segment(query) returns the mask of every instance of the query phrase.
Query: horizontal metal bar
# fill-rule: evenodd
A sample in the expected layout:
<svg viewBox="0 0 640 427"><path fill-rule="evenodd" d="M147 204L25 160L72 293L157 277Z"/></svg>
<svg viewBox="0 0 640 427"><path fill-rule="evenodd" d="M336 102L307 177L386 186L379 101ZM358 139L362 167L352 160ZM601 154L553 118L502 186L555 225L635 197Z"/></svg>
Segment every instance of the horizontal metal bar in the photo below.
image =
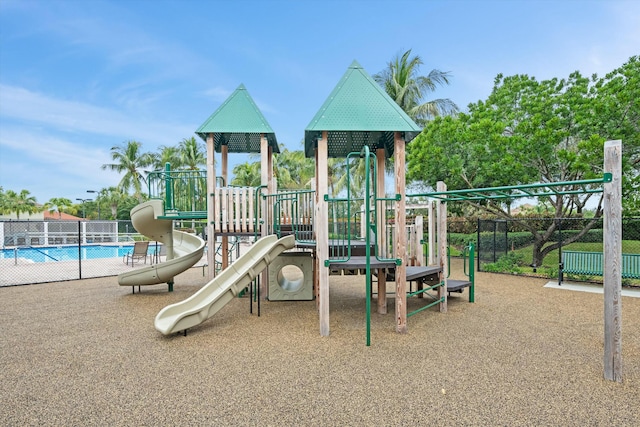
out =
<svg viewBox="0 0 640 427"><path fill-rule="evenodd" d="M410 317L437 304L445 301L445 297L443 297L439 299L432 302L427 305L422 307L407 314L407 317Z"/></svg>
<svg viewBox="0 0 640 427"><path fill-rule="evenodd" d="M557 187L568 187L601 184L611 182L612 177L610 173L605 173L602 178L582 180L557 182L551 183L542 183L508 186L503 186L471 189L451 190L440 192L413 194L407 195L407 197L427 197L450 201L467 200L501 199L525 197L536 197L573 194L594 193L599 193L603 191L602 187L589 189L583 188L579 190L556 190ZM526 191L533 189L541 189L546 192L541 193ZM505 194L510 191L516 191L521 193L515 193ZM498 193L497 195L487 194L485 193Z"/></svg>

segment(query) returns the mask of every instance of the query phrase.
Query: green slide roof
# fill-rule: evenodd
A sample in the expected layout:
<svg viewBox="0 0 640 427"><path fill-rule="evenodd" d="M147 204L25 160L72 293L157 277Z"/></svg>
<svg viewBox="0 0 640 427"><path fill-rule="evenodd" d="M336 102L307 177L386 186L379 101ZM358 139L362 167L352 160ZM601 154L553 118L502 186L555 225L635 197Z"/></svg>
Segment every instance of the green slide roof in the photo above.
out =
<svg viewBox="0 0 640 427"><path fill-rule="evenodd" d="M206 141L207 134L214 133L214 147L216 152L221 152L221 145L228 145L228 153L260 153L260 133L265 135L274 153L279 153L278 143L274 132L246 89L244 85L240 85L209 118L197 129L196 134Z"/></svg>
<svg viewBox="0 0 640 427"><path fill-rule="evenodd" d="M315 148L322 131L328 131L328 157L346 157L348 153L360 151L363 146L368 145L371 149L386 148L387 158L393 155L394 144L393 135L396 131L404 133L405 142L409 142L423 130L397 105L384 90L362 67L358 62L354 60L305 130L305 152L307 157L313 157Z"/></svg>

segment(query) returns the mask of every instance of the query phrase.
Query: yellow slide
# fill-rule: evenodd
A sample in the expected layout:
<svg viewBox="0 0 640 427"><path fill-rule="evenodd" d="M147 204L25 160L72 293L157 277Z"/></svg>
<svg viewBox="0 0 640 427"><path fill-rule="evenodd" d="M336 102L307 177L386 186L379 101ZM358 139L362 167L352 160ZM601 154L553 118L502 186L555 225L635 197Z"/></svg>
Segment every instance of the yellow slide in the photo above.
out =
<svg viewBox="0 0 640 427"><path fill-rule="evenodd" d="M295 247L295 237L291 235L279 239L273 234L260 239L244 254L192 296L183 301L169 305L161 310L155 318L155 328L165 335L185 330L203 322L213 315L236 296L282 252Z"/></svg>
<svg viewBox="0 0 640 427"><path fill-rule="evenodd" d="M195 265L202 257L206 241L192 234L174 230L172 220L157 219L164 214L163 201L158 199L148 201L137 206L131 210L131 219L134 227L137 231L150 239L163 243L166 249L166 262L160 263L123 273L118 276L118 281L121 286L132 286L151 285L163 283L168 283L171 291L174 277Z"/></svg>

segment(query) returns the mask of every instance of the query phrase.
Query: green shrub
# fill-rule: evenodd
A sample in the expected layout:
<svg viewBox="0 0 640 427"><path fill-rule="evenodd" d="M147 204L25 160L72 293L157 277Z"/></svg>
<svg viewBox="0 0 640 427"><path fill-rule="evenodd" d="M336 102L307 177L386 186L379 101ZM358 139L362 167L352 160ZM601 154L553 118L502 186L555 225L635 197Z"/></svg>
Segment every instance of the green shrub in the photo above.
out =
<svg viewBox="0 0 640 427"><path fill-rule="evenodd" d="M523 271L521 267L524 262L524 256L520 253L511 251L506 254L500 257L497 262L485 264L482 267L482 271L501 273L521 274Z"/></svg>
<svg viewBox="0 0 640 427"><path fill-rule="evenodd" d="M559 268L556 266L544 266L539 270L543 276L544 277L552 279L558 277Z"/></svg>

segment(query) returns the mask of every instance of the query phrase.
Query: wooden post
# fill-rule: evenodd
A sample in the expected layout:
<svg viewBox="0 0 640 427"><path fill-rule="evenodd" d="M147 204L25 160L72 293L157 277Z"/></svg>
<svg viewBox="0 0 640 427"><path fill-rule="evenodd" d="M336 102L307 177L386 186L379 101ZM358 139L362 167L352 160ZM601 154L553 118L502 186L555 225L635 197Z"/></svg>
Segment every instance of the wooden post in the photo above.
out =
<svg viewBox="0 0 640 427"><path fill-rule="evenodd" d="M261 185L267 186L266 194L269 194L269 178L270 174L268 169L270 165L269 156L270 151L268 145L268 141L265 135L262 133L260 138L261 144L260 152L261 154ZM262 226L261 235L263 237L269 235L269 212L267 200L262 200L262 218L263 222ZM262 272L260 284L260 294L262 300L266 300L268 296L267 294L269 277L267 269Z"/></svg>
<svg viewBox="0 0 640 427"><path fill-rule="evenodd" d="M434 202L431 199L428 203L428 260L427 265L436 265L435 259L436 237L436 232L435 219L436 215L435 206Z"/></svg>
<svg viewBox="0 0 640 427"><path fill-rule="evenodd" d="M395 271L396 291L395 299L396 303L396 331L399 333L407 333L406 278L406 271L407 259L406 255L407 241L407 237L405 228L406 218L405 164L405 141L401 136L400 132L394 132L394 148L395 190L396 194L400 194L401 198L395 203L395 235L394 239L395 257L401 259L401 264L397 266Z"/></svg>
<svg viewBox="0 0 640 427"><path fill-rule="evenodd" d="M448 273L447 250L447 207L446 202L439 200L437 202L437 226L438 252L439 264L442 270L441 275L441 282L444 281L444 286L438 287L437 298L444 298L442 302L439 305L440 312L447 313L447 294L446 290ZM438 192L445 192L447 187L444 182L438 180L436 190Z"/></svg>
<svg viewBox="0 0 640 427"><path fill-rule="evenodd" d="M211 280L215 277L215 236L214 223L215 219L214 212L215 201L214 196L216 185L215 162L214 137L214 133L208 133L206 146L207 152L207 161L206 165L207 173L207 195L208 199L207 206L207 249L208 279Z"/></svg>
<svg viewBox="0 0 640 427"><path fill-rule="evenodd" d="M416 265L421 266L424 264L424 253L423 246L421 242L423 239L424 233L423 216L418 214L415 219L415 232L416 238L415 245Z"/></svg>
<svg viewBox="0 0 640 427"><path fill-rule="evenodd" d="M321 336L328 336L330 332L329 323L329 270L325 265L325 261L328 260L328 205L324 198L328 193L328 136L327 131L323 131L322 136L317 143L318 145L316 153L317 173L317 195L318 199L316 207L316 218L315 222L316 230L316 248L318 261L319 299L319 309L320 331Z"/></svg>
<svg viewBox="0 0 640 427"><path fill-rule="evenodd" d="M318 160L317 146L315 152L315 176L312 182L312 190L314 190L314 202L312 215L314 216L313 225L313 240L317 241L317 208L319 201L317 187L318 189L318 165L317 158ZM313 276L314 284L314 293L316 304L316 308L319 312L320 308L319 302L320 300L319 287L319 272L321 267L318 260L317 251L317 245L313 252L314 272Z"/></svg>
<svg viewBox="0 0 640 427"><path fill-rule="evenodd" d="M603 216L604 260L604 376L607 380L622 382L622 312L621 289L622 255L622 209L621 205L622 151L622 140L606 141L604 148L604 173L612 173L612 182L604 184Z"/></svg>
<svg viewBox="0 0 640 427"><path fill-rule="evenodd" d="M228 145L224 144L221 147L221 159L222 176L225 186L229 188L228 177ZM228 236L222 236L221 250L222 264L221 269L224 270L228 267L229 262L228 241ZM232 211L232 206L230 206L232 198L228 192L223 201L227 215L225 227L227 227L231 219L230 214Z"/></svg>
<svg viewBox="0 0 640 427"><path fill-rule="evenodd" d="M386 204L383 200L377 203L377 209L378 213L376 227L376 243L378 250L377 256L386 257L385 242L386 208ZM376 181L377 192L375 196L378 198L384 198L385 194L385 148L378 148L376 151L376 168L377 172ZM377 310L379 314L387 314L386 281L386 269L378 269L377 275L378 289ZM365 229L365 233L370 231ZM367 217L366 222L370 221Z"/></svg>

